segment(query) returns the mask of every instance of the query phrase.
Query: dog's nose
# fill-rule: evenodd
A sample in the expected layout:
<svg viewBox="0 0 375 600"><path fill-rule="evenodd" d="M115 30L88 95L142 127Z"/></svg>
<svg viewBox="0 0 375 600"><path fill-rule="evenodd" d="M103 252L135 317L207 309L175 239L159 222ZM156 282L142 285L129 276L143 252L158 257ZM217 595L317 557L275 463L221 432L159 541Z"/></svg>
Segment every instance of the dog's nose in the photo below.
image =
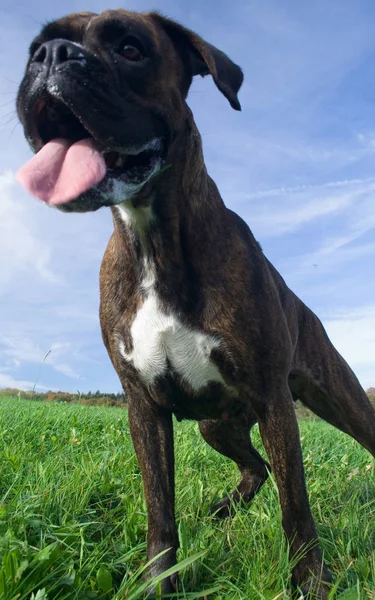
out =
<svg viewBox="0 0 375 600"><path fill-rule="evenodd" d="M33 63L40 63L47 67L57 67L69 61L82 61L85 57L83 49L81 46L68 40L60 39L49 41L41 45L36 51L32 58Z"/></svg>

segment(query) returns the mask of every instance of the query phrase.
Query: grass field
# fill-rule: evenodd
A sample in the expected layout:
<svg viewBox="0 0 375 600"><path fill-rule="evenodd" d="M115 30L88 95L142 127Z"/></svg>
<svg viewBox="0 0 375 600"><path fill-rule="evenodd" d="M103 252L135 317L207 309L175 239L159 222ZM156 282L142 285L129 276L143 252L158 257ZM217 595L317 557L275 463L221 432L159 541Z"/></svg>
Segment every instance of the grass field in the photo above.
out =
<svg viewBox="0 0 375 600"><path fill-rule="evenodd" d="M126 410L46 403L1 397L0 402L0 600L32 600L72 599L135 600L142 597L141 571L145 556L146 514L141 479L128 431ZM195 423L175 424L177 509L180 543L179 559L188 563L181 573L182 598L207 598L211 600L266 600L289 598L289 568L275 482L271 479L248 508L239 510L231 521L218 522L208 515L210 506L234 487L238 479L235 465L214 452L201 439ZM375 467L369 454L348 437L319 421L307 420L300 423L306 473L312 508L327 563L335 577L337 591L331 595L342 600L375 599ZM254 444L263 453L258 433L254 431Z"/></svg>

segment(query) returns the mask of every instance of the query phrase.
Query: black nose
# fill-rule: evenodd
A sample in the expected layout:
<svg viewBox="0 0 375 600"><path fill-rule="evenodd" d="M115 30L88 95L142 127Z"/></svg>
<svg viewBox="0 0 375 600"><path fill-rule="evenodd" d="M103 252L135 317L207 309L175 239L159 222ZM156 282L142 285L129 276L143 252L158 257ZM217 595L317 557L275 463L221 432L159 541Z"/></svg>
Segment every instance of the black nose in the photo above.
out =
<svg viewBox="0 0 375 600"><path fill-rule="evenodd" d="M49 68L53 67L57 67L69 61L83 61L85 58L85 53L83 48L74 42L62 39L56 39L45 43L40 46L32 57L32 61L35 63L40 63Z"/></svg>

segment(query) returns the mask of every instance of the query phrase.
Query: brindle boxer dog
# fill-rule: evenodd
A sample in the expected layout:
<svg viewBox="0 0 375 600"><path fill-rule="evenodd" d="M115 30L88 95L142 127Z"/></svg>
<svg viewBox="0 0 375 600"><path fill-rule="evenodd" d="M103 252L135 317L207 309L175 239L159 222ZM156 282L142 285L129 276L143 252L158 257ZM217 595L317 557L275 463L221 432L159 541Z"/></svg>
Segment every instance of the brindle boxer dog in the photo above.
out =
<svg viewBox="0 0 375 600"><path fill-rule="evenodd" d="M100 276L101 298L100 317L104 342L128 398L130 430L142 472L148 512L148 560L167 549L153 564L149 574L156 575L175 564L178 541L174 510L174 458L172 417L197 420L204 439L215 449L236 462L242 477L237 489L214 508L217 515L227 517L232 501L251 500L266 480L269 467L251 444L249 432L257 421L278 486L285 532L289 540L291 557L300 557L293 569L293 584L305 594L313 592L322 600L328 597L330 576L323 562L306 491L300 443L293 400L300 398L313 412L353 437L375 456L375 412L354 374L330 342L318 318L290 291L277 271L264 256L247 225L224 204L214 182L207 174L199 135L186 99L193 76L209 74L234 109L241 110L237 95L243 79L242 70L223 53L192 32L157 13L141 14L121 10L71 15L46 25L31 45L30 56L17 99L18 114L35 156L19 173L19 179L34 195L63 211L85 212L110 205L115 228L105 253ZM163 578L163 594L175 592L175 580Z"/></svg>

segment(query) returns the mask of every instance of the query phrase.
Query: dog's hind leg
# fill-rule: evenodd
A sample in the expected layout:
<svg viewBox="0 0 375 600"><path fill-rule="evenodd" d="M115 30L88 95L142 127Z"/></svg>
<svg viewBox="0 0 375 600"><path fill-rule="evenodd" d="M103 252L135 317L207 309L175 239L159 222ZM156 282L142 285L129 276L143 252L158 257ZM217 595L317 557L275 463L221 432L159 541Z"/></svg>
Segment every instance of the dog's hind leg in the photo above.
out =
<svg viewBox="0 0 375 600"><path fill-rule="evenodd" d="M250 501L259 490L267 478L270 467L252 445L250 438L250 429L255 423L247 421L243 419L215 420L204 420L199 422L199 429L206 442L213 448L220 453L236 462L241 474L241 479L236 489L212 508L211 512L218 518L225 518L231 515L233 504Z"/></svg>
<svg viewBox="0 0 375 600"><path fill-rule="evenodd" d="M289 377L289 386L294 396L299 398L304 404L320 417L354 438L375 457L375 409L370 402L352 370L331 343L319 319L309 311L304 316L304 327L301 331L295 354L295 366Z"/></svg>

